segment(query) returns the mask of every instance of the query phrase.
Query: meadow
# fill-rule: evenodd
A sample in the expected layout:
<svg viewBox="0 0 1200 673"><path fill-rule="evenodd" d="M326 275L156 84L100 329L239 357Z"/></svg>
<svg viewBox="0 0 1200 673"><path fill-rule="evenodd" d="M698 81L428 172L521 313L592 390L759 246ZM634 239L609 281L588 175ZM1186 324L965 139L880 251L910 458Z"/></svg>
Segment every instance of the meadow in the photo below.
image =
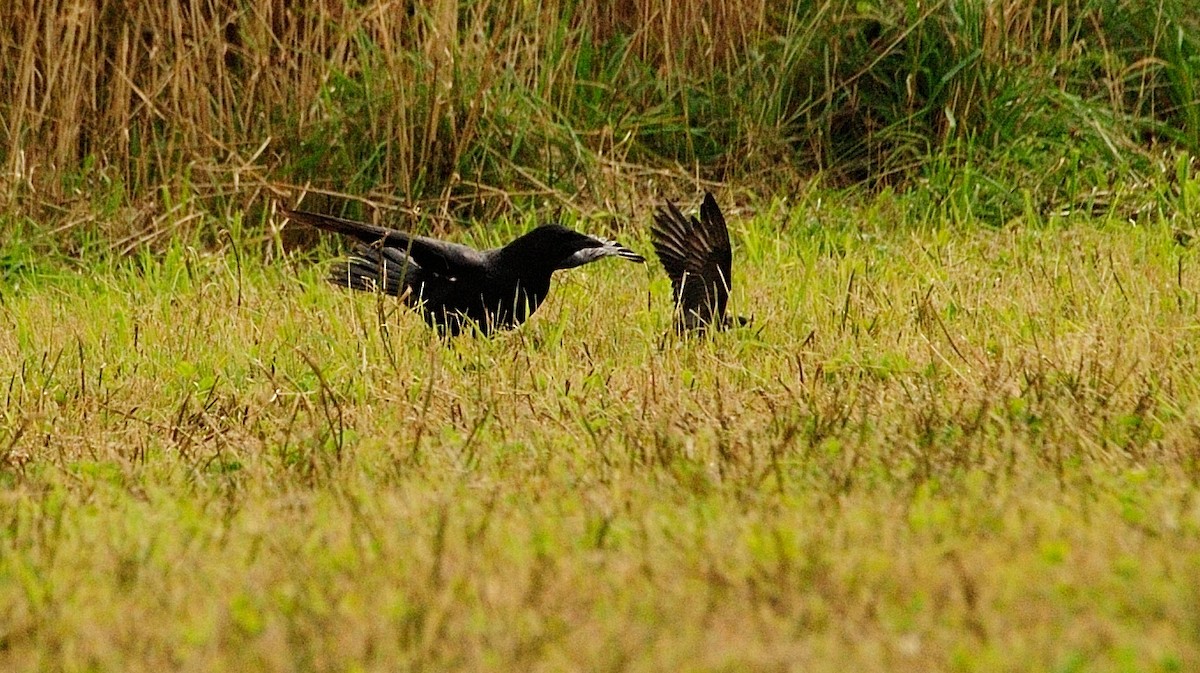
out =
<svg viewBox="0 0 1200 673"><path fill-rule="evenodd" d="M1194 243L1200 199L1200 25L1188 2L973 0L896 3L628 0L604 4L525 0L125 3L112 0L9 0L0 30L0 227L0 669L61 671L224 670L303 671L1188 671L1200 668L1200 266ZM343 244L282 222L280 202L493 247L550 218L650 254L650 209L667 197L692 210L710 188L727 214L734 246L732 309L752 325L689 339L672 333L669 282L653 258L643 268L610 259L556 275L549 298L523 327L488 338L439 338L395 299L344 291L324 281Z"/></svg>
<svg viewBox="0 0 1200 673"><path fill-rule="evenodd" d="M629 271L615 261L559 275L549 301L525 327L492 339L459 337L444 343L394 300L343 291L323 282L324 264L297 257L285 262L177 247L81 274L71 268L5 287L0 352L4 382L2 594L4 667L25 670L933 670L1184 671L1200 663L1200 499L1198 260L1163 227L1087 221L999 230L895 227L894 199L854 207L814 198L730 215L736 248L734 305L756 325L695 340L670 337L669 285L659 269ZM497 242L530 223L513 222L472 242Z"/></svg>

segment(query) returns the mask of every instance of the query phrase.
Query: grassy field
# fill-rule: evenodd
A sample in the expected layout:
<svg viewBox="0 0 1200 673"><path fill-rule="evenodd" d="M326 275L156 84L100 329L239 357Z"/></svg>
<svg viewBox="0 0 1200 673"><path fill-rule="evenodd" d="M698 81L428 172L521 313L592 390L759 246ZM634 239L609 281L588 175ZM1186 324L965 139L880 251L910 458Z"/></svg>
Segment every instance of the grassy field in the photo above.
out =
<svg viewBox="0 0 1200 673"><path fill-rule="evenodd" d="M443 344L411 313L390 300L338 290L321 280L331 249L282 257L229 246L208 252L173 244L160 255L109 256L72 266L11 246L0 292L0 667L9 670L421 670L1188 671L1200 667L1200 329L1200 263L1168 226L1082 216L1007 227L903 226L911 201L887 196L863 200L814 190L793 201L727 208L735 244L735 308L756 326L689 341L669 337L668 284L657 265L598 264L559 275L548 301L525 327L489 340L462 337ZM533 223L516 220L456 237L477 244L496 243ZM649 213L631 213L624 242L646 252Z"/></svg>
<svg viewBox="0 0 1200 673"><path fill-rule="evenodd" d="M304 4L234 0L131 4L123 0L10 0L11 18L0 27L0 125L0 230L11 221L57 231L68 246L97 237L122 250L162 246L175 236L215 237L223 223L247 213L257 222L269 200L309 194L312 206L366 218L380 207L449 225L523 215L546 201L580 215L626 209L633 195L685 193L700 181L753 191L760 199L800 191L816 176L830 187L924 188L935 200L959 207L965 196L975 221L999 226L1031 207L1045 215L1109 199L1112 192L1153 190L1171 179L1178 154L1200 155L1200 16L1191 0L938 0L902 3L840 0L619 0L602 4L569 0L315 0Z"/></svg>
<svg viewBox="0 0 1200 673"><path fill-rule="evenodd" d="M489 0L129 3L124 0L6 0L0 34L0 239L0 670L91 671L1183 671L1200 670L1200 261L1191 241L1200 233L1200 18L1192 0L933 0L926 2L711 0ZM670 335L669 283L658 266L607 261L558 275L550 298L525 326L494 338L441 341L396 301L337 290L322 279L338 248L273 216L279 202L492 246L552 217L649 253L650 208L665 197L696 203L703 188L716 190L734 231L734 312L755 317L753 327L690 340Z"/></svg>

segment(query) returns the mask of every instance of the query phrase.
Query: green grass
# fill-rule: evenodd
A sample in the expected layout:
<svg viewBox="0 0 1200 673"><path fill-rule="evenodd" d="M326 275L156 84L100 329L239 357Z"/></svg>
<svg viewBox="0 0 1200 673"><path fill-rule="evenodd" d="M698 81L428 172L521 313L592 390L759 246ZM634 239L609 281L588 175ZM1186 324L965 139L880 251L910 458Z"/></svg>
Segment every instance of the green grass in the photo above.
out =
<svg viewBox="0 0 1200 673"><path fill-rule="evenodd" d="M206 222L248 212L256 220L276 198L361 217L380 205L445 224L514 215L547 204L588 215L705 183L747 186L761 198L804 190L814 181L834 187L923 191L974 220L1000 227L1029 207L1045 215L1070 209L1124 207L1123 213L1156 207L1142 187L1166 180L1177 157L1200 153L1200 22L1190 0L1065 0L940 0L933 2L710 0L632 0L610 4L476 0L400 4L386 0L326 0L295 7L260 7L245 0L211 0L207 5L52 0L16 6L0 40L0 88L13 94L0 100L0 229L14 213L58 234L47 248L71 249L81 239L100 239L123 251L205 233Z"/></svg>
<svg viewBox="0 0 1200 673"><path fill-rule="evenodd" d="M668 284L658 268L605 262L559 275L549 299L524 327L491 339L437 340L413 313L392 302L327 286L316 255L268 260L254 250L202 252L173 243L162 256L106 257L78 268L42 261L11 244L0 282L0 666L14 670L424 670L1187 671L1200 665L1199 334L1200 261L1160 219L1134 226L1117 219L1052 218L1014 227L913 226L915 200L884 196L859 203L843 195L814 191L750 211L727 207L736 249L734 306L757 324L706 339L669 339ZM493 244L527 221L458 238ZM641 215L624 241L648 251Z"/></svg>
<svg viewBox="0 0 1200 673"><path fill-rule="evenodd" d="M1200 189L1193 158L1200 145L1200 25L1189 2L1127 0L894 3L639 0L617 3L323 1L289 8L225 0L198 5L55 0L18 6L0 38L0 190L0 670L426 670L1185 671L1200 668L1200 375L1200 271L1194 250ZM397 303L326 286L317 238L271 221L275 200L492 245L553 215L576 227L613 234L645 252L648 204L700 185L719 188L736 240L734 312L755 317L755 327L688 341L670 337L669 284L657 268L607 262L559 275L550 298L526 326L494 338L441 341Z"/></svg>

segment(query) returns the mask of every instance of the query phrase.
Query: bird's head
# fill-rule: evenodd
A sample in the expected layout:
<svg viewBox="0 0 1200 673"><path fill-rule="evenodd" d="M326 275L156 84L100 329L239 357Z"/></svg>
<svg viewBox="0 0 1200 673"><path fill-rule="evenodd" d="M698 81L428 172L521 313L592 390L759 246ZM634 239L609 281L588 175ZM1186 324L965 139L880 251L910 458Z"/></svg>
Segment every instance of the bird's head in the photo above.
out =
<svg viewBox="0 0 1200 673"><path fill-rule="evenodd" d="M616 256L637 263L644 263L646 259L615 241L597 238L577 232L557 224L549 224L537 227L509 244L502 251L505 258L525 268L537 268L551 271L576 267L609 256Z"/></svg>

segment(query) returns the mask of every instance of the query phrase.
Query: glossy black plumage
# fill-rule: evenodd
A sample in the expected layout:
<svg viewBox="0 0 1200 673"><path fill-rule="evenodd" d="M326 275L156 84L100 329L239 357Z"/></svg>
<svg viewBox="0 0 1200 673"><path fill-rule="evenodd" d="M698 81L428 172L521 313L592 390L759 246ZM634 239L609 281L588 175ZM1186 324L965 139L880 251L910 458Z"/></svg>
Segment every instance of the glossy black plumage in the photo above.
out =
<svg viewBox="0 0 1200 673"><path fill-rule="evenodd" d="M644 258L616 242L588 236L555 224L539 226L501 248L482 251L458 244L326 215L284 209L283 214L293 221L349 236L361 244L346 262L335 267L328 280L336 284L362 291L380 291L403 298L407 304L419 311L427 323L441 331L456 334L475 325L484 335L495 329L509 329L522 323L534 312L548 294L551 276L555 270L572 268L612 255L642 264Z"/></svg>
<svg viewBox="0 0 1200 673"><path fill-rule="evenodd" d="M700 208L700 217L685 217L671 201L656 209L651 233L655 251L671 281L676 309L676 327L681 331L703 330L710 326L723 330L733 322L743 324L747 321L741 317L732 322L725 316L731 285L732 250L725 220L712 194L706 193Z"/></svg>

